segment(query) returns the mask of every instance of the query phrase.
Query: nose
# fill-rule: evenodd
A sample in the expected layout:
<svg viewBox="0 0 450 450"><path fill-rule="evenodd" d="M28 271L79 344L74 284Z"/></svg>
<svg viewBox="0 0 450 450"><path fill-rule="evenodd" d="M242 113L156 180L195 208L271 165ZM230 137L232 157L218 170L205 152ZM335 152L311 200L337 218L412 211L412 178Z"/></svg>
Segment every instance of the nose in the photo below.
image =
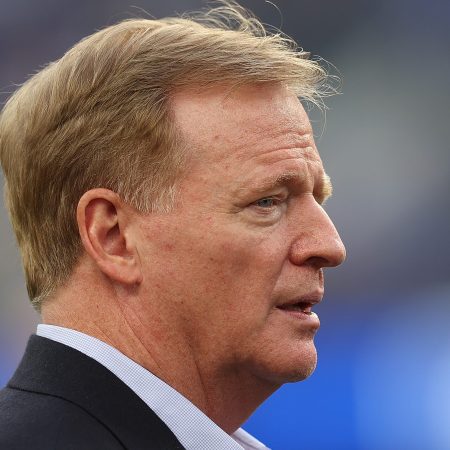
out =
<svg viewBox="0 0 450 450"><path fill-rule="evenodd" d="M334 267L339 265L346 259L346 252L345 247L332 221L322 207L312 199L314 203L305 211L304 209L300 223L297 220L295 238L291 248L289 257L292 263L296 265L310 264L319 269L325 267Z"/></svg>

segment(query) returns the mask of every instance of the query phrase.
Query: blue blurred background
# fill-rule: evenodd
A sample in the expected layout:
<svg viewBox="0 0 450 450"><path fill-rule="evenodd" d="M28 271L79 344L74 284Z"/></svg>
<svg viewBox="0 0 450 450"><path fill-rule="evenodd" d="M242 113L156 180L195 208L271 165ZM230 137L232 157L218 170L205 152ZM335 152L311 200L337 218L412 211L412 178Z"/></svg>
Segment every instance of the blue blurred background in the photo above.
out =
<svg viewBox="0 0 450 450"><path fill-rule="evenodd" d="M254 11L263 21L282 28L306 49L336 64L343 77L343 95L330 99L325 125L323 116L313 113L319 149L335 187L335 196L326 206L348 248L347 264L328 272L327 293L318 311L323 325L317 338L319 365L312 377L303 383L285 386L258 409L245 428L275 450L363 449L450 450L450 186L449 115L450 93L450 2L446 0L276 0L279 10L264 0L246 0L241 3ZM49 61L55 59L85 35L124 18L143 14L140 8L157 17L199 8L205 4L199 1L105 0L0 0L0 102L4 102L16 86ZM3 204L0 215L0 386L5 384L16 366L29 336L39 319L27 301L17 249Z"/></svg>

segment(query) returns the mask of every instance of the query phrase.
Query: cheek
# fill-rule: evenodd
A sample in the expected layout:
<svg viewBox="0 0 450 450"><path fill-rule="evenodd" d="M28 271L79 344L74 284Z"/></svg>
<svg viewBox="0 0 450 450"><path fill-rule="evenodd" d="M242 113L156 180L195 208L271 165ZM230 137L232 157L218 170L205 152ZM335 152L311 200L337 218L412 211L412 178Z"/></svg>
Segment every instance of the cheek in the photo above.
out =
<svg viewBox="0 0 450 450"><path fill-rule="evenodd" d="M239 224L219 225L208 218L203 222L192 224L166 224L163 232L159 233L159 239L152 239L152 252L157 262L148 261L148 272L157 279L159 284L163 284L162 295L169 297L168 301L180 303L186 310L185 314L192 313L215 315L241 316L245 314L266 314L274 288L279 278L286 256L285 239L281 239L282 233L268 230L260 231L249 230Z"/></svg>
<svg viewBox="0 0 450 450"><path fill-rule="evenodd" d="M278 247L268 240L257 237L246 237L238 234L231 236L228 240L224 234L220 240L208 240L207 245L201 248L203 255L201 265L194 270L192 274L195 289L199 289L199 297L215 307L214 314L221 320L234 321L241 324L243 328L254 327L256 323L264 321L272 308L274 288L277 284L284 264L285 258L282 248ZM193 260L192 267L199 263ZM231 327L233 323L228 323L226 327Z"/></svg>
<svg viewBox="0 0 450 450"><path fill-rule="evenodd" d="M225 283L233 284L238 280L248 280L245 282L241 282L242 288L249 284L257 285L269 285L277 278L284 259L281 249L277 249L270 240L265 240L258 237L247 237L237 234L229 236L228 240L225 235L219 240L208 241L207 246L203 248L204 256L204 269Z"/></svg>

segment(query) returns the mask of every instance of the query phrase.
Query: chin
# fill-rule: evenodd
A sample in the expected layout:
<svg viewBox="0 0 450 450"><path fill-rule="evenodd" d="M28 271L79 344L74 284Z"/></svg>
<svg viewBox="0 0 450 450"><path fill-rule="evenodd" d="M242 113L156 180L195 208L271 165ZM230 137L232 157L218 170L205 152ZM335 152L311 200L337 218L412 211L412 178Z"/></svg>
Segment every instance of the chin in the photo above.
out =
<svg viewBox="0 0 450 450"><path fill-rule="evenodd" d="M317 365L317 355L314 351L314 355L309 356L302 360L298 362L298 364L290 368L290 370L280 374L279 379L280 383L290 383L302 381L308 378L314 371Z"/></svg>
<svg viewBox="0 0 450 450"><path fill-rule="evenodd" d="M296 372L292 374L291 378L285 381L286 382L297 382L302 381L308 378L314 372L317 365L317 359L316 357L313 363L312 361L309 365L303 364L303 366L298 368Z"/></svg>
<svg viewBox="0 0 450 450"><path fill-rule="evenodd" d="M282 384L302 381L308 378L315 370L317 363L317 353L314 344L311 344L300 350L292 353L286 353L283 355L277 355L278 357L273 359L264 361L264 364L257 370L259 377L264 379L274 385L281 386Z"/></svg>

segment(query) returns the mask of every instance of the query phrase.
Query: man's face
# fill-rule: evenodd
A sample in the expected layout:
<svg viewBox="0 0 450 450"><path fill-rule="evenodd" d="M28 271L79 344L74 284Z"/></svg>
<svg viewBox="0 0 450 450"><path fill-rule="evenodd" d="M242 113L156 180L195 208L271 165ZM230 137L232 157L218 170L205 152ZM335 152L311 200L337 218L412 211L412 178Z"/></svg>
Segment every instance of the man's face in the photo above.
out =
<svg viewBox="0 0 450 450"><path fill-rule="evenodd" d="M340 265L345 256L344 247L332 223L320 205L329 189L307 115L296 96L281 86L240 87L231 93L224 88L215 88L205 93L182 92L174 96L172 105L176 121L189 149L189 167L180 187L179 204L171 213L145 219L142 228L146 243L140 254L144 267L144 277L151 286L152 295L161 305L161 315L170 316L171 332L180 333L206 373L216 376L219 372L254 378L274 385L307 378L316 366L316 354L313 339L319 325L318 317L310 311L310 304L320 301L323 293L323 267Z"/></svg>

